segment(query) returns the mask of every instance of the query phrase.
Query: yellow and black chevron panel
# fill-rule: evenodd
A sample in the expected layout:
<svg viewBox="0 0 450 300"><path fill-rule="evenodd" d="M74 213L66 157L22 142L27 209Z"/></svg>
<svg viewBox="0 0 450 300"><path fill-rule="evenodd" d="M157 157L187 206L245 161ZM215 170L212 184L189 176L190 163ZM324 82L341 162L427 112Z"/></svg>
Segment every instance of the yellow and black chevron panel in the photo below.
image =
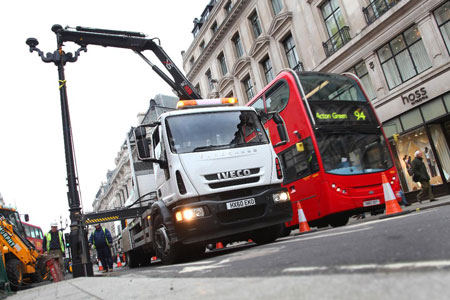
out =
<svg viewBox="0 0 450 300"><path fill-rule="evenodd" d="M111 217L97 218L93 219L89 219L85 220L85 223L88 224L98 223L114 221L119 219L119 216L113 216Z"/></svg>

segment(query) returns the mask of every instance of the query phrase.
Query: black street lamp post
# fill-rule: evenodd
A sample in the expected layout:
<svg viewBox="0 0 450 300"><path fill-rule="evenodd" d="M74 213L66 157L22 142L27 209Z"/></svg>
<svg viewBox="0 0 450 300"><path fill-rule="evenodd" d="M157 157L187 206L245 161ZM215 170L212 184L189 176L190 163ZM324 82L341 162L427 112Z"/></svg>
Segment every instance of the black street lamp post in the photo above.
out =
<svg viewBox="0 0 450 300"><path fill-rule="evenodd" d="M72 257L73 277L93 276L93 272L92 263L90 259L86 228L83 226L77 179L74 160L71 127L66 88L66 82L64 72L64 65L68 62L75 62L82 51L87 51L85 47L80 47L74 54L70 53L65 53L62 49L62 42L58 32L62 27L59 25L53 25L52 30L57 35L57 50L52 53L45 54L36 47L38 44L38 40L34 38L27 38L26 43L30 48L30 52L36 51L44 63L54 63L58 68L59 81L58 82L60 94L63 130L68 188L68 197L70 217L70 246Z"/></svg>

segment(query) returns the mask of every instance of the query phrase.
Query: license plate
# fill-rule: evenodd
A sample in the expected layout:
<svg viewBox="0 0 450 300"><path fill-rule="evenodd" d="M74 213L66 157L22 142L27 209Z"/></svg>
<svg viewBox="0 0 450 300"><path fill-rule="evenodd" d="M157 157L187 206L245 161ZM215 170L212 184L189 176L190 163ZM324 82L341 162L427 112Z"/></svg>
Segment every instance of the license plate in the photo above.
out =
<svg viewBox="0 0 450 300"><path fill-rule="evenodd" d="M231 202L227 202L226 205L228 210L242 208L255 205L256 203L254 198L249 198L251 199L240 200Z"/></svg>
<svg viewBox="0 0 450 300"><path fill-rule="evenodd" d="M363 204L364 207L376 205L380 204L380 200L378 199L374 199L376 200L372 200L364 201Z"/></svg>

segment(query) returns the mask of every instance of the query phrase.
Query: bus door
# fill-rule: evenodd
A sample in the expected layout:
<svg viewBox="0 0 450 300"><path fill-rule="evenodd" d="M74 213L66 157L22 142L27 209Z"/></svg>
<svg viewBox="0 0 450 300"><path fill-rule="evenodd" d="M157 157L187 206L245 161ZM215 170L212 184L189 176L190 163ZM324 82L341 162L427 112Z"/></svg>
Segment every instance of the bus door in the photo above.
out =
<svg viewBox="0 0 450 300"><path fill-rule="evenodd" d="M308 221L316 219L320 216L319 205L321 189L320 187L321 181L321 177L319 171L319 167L315 151L313 145L311 137L307 137L292 145L278 154L283 167L284 175L284 185L289 189L294 215L292 222L288 226L293 226L298 224L297 202L300 202L303 210Z"/></svg>

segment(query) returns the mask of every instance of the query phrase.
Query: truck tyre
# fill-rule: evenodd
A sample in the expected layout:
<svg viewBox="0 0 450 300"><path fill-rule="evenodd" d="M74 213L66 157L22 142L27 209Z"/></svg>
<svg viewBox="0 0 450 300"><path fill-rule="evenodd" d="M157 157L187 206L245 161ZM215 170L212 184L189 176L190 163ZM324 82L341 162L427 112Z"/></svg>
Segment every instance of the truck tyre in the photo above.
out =
<svg viewBox="0 0 450 300"><path fill-rule="evenodd" d="M180 261L181 255L180 243L170 244L167 227L164 223L161 215L156 215L154 222L152 234L153 247L157 257L159 257L164 264L172 264Z"/></svg>
<svg viewBox="0 0 450 300"><path fill-rule="evenodd" d="M335 227L339 227L344 226L348 223L349 219L349 217L347 216L335 216L330 218L329 218L328 222L330 226Z"/></svg>
<svg viewBox="0 0 450 300"><path fill-rule="evenodd" d="M205 253L206 247L204 244L193 244L191 245L186 245L188 255L189 259L196 259L203 255Z"/></svg>
<svg viewBox="0 0 450 300"><path fill-rule="evenodd" d="M23 283L22 263L17 259L16 258L12 258L6 262L6 272L9 280L11 284L11 290L16 291L20 289Z"/></svg>
<svg viewBox="0 0 450 300"><path fill-rule="evenodd" d="M282 225L283 227L286 225L282 224L278 224L280 225L276 225L266 228L255 230L252 236L252 239L255 243L260 244L267 244L275 241L280 235L282 231Z"/></svg>
<svg viewBox="0 0 450 300"><path fill-rule="evenodd" d="M292 230L290 227L283 226L283 228L281 230L280 237L285 237L289 236Z"/></svg>
<svg viewBox="0 0 450 300"><path fill-rule="evenodd" d="M130 268L135 268L139 266L136 255L134 251L130 251L126 253L127 266Z"/></svg>

